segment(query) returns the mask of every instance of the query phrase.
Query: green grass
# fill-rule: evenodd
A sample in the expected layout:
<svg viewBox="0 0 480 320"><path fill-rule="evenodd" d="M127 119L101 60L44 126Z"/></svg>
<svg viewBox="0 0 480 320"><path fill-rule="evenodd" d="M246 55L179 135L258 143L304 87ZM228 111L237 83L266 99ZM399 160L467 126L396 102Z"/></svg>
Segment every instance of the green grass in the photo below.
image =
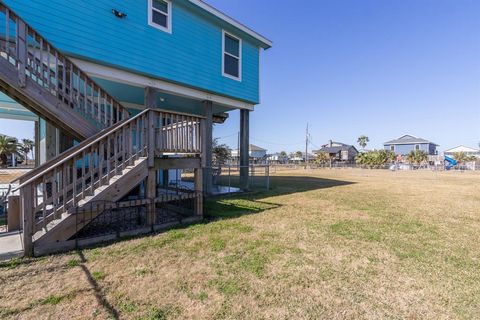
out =
<svg viewBox="0 0 480 320"><path fill-rule="evenodd" d="M34 318L40 312L48 318L63 318L62 310L68 309L72 318L87 318L108 319L115 310L122 319L429 319L475 319L480 309L480 243L477 236L480 225L478 188L480 175L424 172L395 172L368 170L322 170L306 173L299 170L272 177L272 190L211 199L206 202L207 215L205 222L142 238L130 239L107 246L36 260L16 260L0 264L1 319ZM60 279L46 297L42 295L46 284L54 280ZM65 292L75 292L75 299L65 296Z"/></svg>

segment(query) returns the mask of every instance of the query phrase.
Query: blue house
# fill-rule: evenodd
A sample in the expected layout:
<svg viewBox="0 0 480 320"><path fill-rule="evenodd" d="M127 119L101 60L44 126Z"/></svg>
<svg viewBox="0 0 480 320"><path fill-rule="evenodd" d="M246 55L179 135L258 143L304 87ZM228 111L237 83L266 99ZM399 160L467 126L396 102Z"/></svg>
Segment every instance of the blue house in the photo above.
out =
<svg viewBox="0 0 480 320"><path fill-rule="evenodd" d="M214 123L228 125L229 112L240 111L240 142L241 188L248 189L249 137L249 116L260 102L260 58L262 51L273 46L270 40L201 0L69 0L3 0L0 4L0 92L0 117L23 120L32 119L36 122L37 168L18 180L22 207L25 250L28 254L49 252L53 243L62 243L61 248L67 248L77 235L73 231L91 227L101 212L91 215L92 221L73 219L73 213L95 201L107 201L116 205L127 199L137 199L137 204L148 211L145 224L154 229L161 223L156 208L162 203L190 199L195 202L195 219L203 215L203 194L210 194L212 187L212 127ZM175 197L168 182L168 171L189 169L195 173L190 190L175 190Z"/></svg>
<svg viewBox="0 0 480 320"><path fill-rule="evenodd" d="M385 150L393 151L397 155L406 155L413 151L420 150L424 151L429 155L437 155L437 149L438 145L434 143L424 139L415 137L410 135L405 135L397 139L389 141L384 143Z"/></svg>

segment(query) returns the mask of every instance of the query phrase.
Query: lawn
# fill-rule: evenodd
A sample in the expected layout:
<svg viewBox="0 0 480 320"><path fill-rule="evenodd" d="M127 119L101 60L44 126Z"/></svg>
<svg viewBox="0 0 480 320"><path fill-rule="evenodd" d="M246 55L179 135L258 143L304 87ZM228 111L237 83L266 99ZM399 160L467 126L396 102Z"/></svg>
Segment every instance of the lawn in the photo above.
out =
<svg viewBox="0 0 480 320"><path fill-rule="evenodd" d="M471 319L480 317L480 175L475 173L399 172L368 170L332 170L278 172L271 180L272 190L216 199L208 202L208 219L203 223L144 238L126 240L108 246L32 260L14 261L0 265L0 319L45 319L281 319Z"/></svg>

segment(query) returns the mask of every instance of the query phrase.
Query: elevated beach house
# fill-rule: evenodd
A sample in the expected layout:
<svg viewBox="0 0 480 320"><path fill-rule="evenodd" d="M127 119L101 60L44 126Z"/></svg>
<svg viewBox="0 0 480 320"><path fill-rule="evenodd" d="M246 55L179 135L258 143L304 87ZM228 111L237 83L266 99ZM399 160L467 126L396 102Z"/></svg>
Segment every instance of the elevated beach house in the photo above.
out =
<svg viewBox="0 0 480 320"><path fill-rule="evenodd" d="M327 144L323 145L321 149L312 152L316 154L323 153L327 154L332 161L338 162L349 163L353 163L356 157L359 153L355 146L346 144L339 142L335 142L331 140Z"/></svg>
<svg viewBox="0 0 480 320"><path fill-rule="evenodd" d="M249 146L249 157L250 163L258 163L266 160L267 156L267 150L261 147L251 144ZM237 163L241 153L242 152L237 149L233 150L232 151L231 156Z"/></svg>
<svg viewBox="0 0 480 320"><path fill-rule="evenodd" d="M241 186L248 189L249 133L249 114L260 103L259 84L260 56L263 50L271 47L271 41L201 0L68 0L0 0L0 83L3 105L12 105L12 109L1 109L0 117L30 119L36 122L36 139L39 146L37 167L17 181L10 210L20 212L23 248L27 255L63 250L109 238L112 234L123 235L160 229L177 221L189 221L200 219L203 213L203 196L211 191L212 127L214 123L228 125L228 114L237 110L240 114L240 140ZM172 186L167 173L174 168L192 173L189 187Z"/></svg>
<svg viewBox="0 0 480 320"><path fill-rule="evenodd" d="M424 151L429 155L437 155L437 149L438 145L430 141L410 135L405 135L401 137L384 143L385 150L389 150L393 152L397 155L403 155L401 156L408 155L412 151L420 150Z"/></svg>

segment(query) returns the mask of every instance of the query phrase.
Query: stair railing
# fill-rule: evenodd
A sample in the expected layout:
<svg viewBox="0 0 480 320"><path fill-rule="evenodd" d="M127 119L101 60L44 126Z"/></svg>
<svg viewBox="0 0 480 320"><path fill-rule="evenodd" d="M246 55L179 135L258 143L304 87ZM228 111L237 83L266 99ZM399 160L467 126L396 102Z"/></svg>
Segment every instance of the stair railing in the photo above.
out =
<svg viewBox="0 0 480 320"><path fill-rule="evenodd" d="M31 247L33 235L39 231L48 232L49 225L53 220L61 219L63 214L68 214L70 209L79 205L81 201L94 194L97 189L110 183L112 177L122 174L123 170L132 165L140 158L147 158L149 166L153 168L155 155L160 156L171 153L194 155L200 155L202 151L200 134L204 119L198 116L183 114L157 109L148 109L125 121L103 131L88 139L19 179L21 185L15 190L20 190L21 204L24 219L24 241L26 249Z"/></svg>
<svg viewBox="0 0 480 320"><path fill-rule="evenodd" d="M106 128L129 117L129 111L96 83L84 72L8 7L0 1L0 59L4 59L17 68L19 76L19 83L20 87L25 87L27 77L45 89L45 92L57 98L65 105L79 113L100 129Z"/></svg>

